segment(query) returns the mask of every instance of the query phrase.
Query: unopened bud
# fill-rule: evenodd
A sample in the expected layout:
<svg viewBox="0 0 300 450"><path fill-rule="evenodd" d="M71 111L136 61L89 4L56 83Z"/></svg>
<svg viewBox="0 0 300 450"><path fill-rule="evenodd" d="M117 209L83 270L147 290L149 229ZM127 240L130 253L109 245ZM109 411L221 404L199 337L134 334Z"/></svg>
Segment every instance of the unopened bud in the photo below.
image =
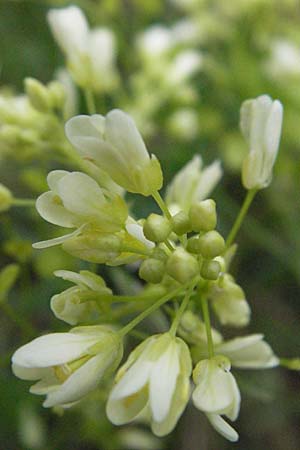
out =
<svg viewBox="0 0 300 450"><path fill-rule="evenodd" d="M202 263L201 270L201 275L204 279L211 280L217 280L219 276L221 269L220 263L218 261L214 260L206 260Z"/></svg>
<svg viewBox="0 0 300 450"><path fill-rule="evenodd" d="M166 268L167 269L167 273L177 281L181 283L185 283L199 273L199 265L196 259L182 248L179 248L173 252L169 258Z"/></svg>
<svg viewBox="0 0 300 450"><path fill-rule="evenodd" d="M150 258L145 260L144 260L141 265L139 270L139 274L140 278L141 278L146 281L146 282L155 284L160 283L163 277L165 270L165 264L161 261L157 259Z"/></svg>
<svg viewBox="0 0 300 450"><path fill-rule="evenodd" d="M213 230L216 226L217 222L216 205L213 199L208 199L192 205L189 212L189 217L191 225L193 230L197 232L202 231L208 231Z"/></svg>
<svg viewBox="0 0 300 450"><path fill-rule="evenodd" d="M225 242L223 238L218 232L213 230L208 232L201 236L200 236L199 240L201 251L201 253L204 258L211 259L223 253L223 252L225 248Z"/></svg>
<svg viewBox="0 0 300 450"><path fill-rule="evenodd" d="M49 83L47 87L51 98L52 107L60 109L64 106L66 98L66 94L63 84L58 81L53 81Z"/></svg>
<svg viewBox="0 0 300 450"><path fill-rule="evenodd" d="M171 225L169 221L164 217L160 215L151 213L146 220L143 227L144 234L147 239L153 242L162 242L166 240L171 232Z"/></svg>
<svg viewBox="0 0 300 450"><path fill-rule="evenodd" d="M0 184L0 212L2 212L8 210L11 206L13 202L13 197L11 191L6 187L2 184Z"/></svg>
<svg viewBox="0 0 300 450"><path fill-rule="evenodd" d="M71 238L63 243L63 249L71 255L89 262L98 263L108 263L116 258L120 254L122 241L119 236L110 234L102 236L97 235L97 233L89 233Z"/></svg>
<svg viewBox="0 0 300 450"><path fill-rule="evenodd" d="M180 236L192 230L190 222L189 217L184 211L180 211L175 215L173 216L171 221L172 229L178 236Z"/></svg>
<svg viewBox="0 0 300 450"><path fill-rule="evenodd" d="M157 259L163 262L166 262L168 258L168 256L166 252L161 248L157 247L155 247L152 252L151 256L153 257L151 258Z"/></svg>
<svg viewBox="0 0 300 450"><path fill-rule="evenodd" d="M199 236L193 236L187 240L187 249L190 253L199 254L201 253L201 247L199 239Z"/></svg>
<svg viewBox="0 0 300 450"><path fill-rule="evenodd" d="M51 109L51 99L47 88L42 83L37 80L33 78L25 78L25 91L27 95L32 106L38 111L44 113L48 113Z"/></svg>

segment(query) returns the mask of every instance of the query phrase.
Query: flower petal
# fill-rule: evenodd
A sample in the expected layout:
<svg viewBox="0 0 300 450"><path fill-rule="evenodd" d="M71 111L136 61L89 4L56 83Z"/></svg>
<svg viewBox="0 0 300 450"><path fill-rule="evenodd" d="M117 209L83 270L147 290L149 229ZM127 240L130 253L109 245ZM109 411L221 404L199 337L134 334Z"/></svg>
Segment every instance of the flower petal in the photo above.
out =
<svg viewBox="0 0 300 450"><path fill-rule="evenodd" d="M67 228L73 228L79 225L80 220L71 212L67 211L61 202L59 197L54 192L49 191L40 195L37 199L36 204L36 208L40 216L47 221L53 224L61 226Z"/></svg>
<svg viewBox="0 0 300 450"><path fill-rule="evenodd" d="M76 236L79 235L85 226L85 224L82 225L82 226L73 232L59 237L48 240L42 241L32 244L32 247L36 249L41 249L51 247L57 245L59 245Z"/></svg>
<svg viewBox="0 0 300 450"><path fill-rule="evenodd" d="M216 431L231 442L235 442L237 441L239 437L237 432L219 415L213 414L206 414L207 417L209 421Z"/></svg>

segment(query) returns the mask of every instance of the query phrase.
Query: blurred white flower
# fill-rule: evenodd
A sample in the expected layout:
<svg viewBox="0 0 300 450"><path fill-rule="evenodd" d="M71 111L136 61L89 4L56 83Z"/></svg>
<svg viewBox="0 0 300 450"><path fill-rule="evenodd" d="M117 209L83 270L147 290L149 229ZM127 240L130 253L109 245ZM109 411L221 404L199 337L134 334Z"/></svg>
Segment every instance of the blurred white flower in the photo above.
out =
<svg viewBox="0 0 300 450"><path fill-rule="evenodd" d="M285 40L283 39L279 40L279 39L272 42L270 48L270 56L265 65L269 76L276 79L281 78L283 82L286 82L286 77L290 76L299 78L300 74L300 47L291 41Z"/></svg>
<svg viewBox="0 0 300 450"><path fill-rule="evenodd" d="M12 357L12 369L15 375L21 379L38 381L30 389L31 394L46 395L46 399L43 404L44 407L52 407L58 405L67 407L76 402L96 388L105 376L117 367L122 357L123 347L119 335L110 328L102 325L98 326L79 327L71 329L69 333L54 333L40 337L18 349Z"/></svg>
<svg viewBox="0 0 300 450"><path fill-rule="evenodd" d="M275 162L277 155L281 133L283 110L282 104L277 100L273 101L269 96L264 95L254 99L246 100L242 105L240 113L240 124L241 130L249 146L249 153L244 160L242 170L242 180L243 184L246 189L261 189L266 187L271 183L273 166Z"/></svg>
<svg viewBox="0 0 300 450"><path fill-rule="evenodd" d="M69 70L77 83L84 88L89 87L96 91L104 91L109 90L115 87L118 81L118 75L116 70L115 61L116 52L115 45L115 39L112 31L106 28L100 28L90 31L85 17L81 9L75 6L70 6L62 9L51 9L48 13L48 21L52 32L59 45L66 56Z"/></svg>

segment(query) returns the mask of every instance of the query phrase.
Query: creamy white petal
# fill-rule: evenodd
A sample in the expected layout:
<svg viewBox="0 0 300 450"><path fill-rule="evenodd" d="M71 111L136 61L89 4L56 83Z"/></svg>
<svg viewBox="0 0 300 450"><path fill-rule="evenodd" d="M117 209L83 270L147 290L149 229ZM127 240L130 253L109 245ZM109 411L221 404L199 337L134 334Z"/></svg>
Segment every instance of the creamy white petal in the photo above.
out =
<svg viewBox="0 0 300 450"><path fill-rule="evenodd" d="M58 188L57 190L58 183L63 177L69 174L70 174L70 172L65 170L52 170L47 176L47 182L50 189L52 191L57 194L58 194Z"/></svg>
<svg viewBox="0 0 300 450"><path fill-rule="evenodd" d="M125 374L117 383L114 387L112 391L110 396L112 400L120 399L128 397L134 394L143 388L148 382L149 377L152 366L152 363L144 359L140 359L131 366Z"/></svg>
<svg viewBox="0 0 300 450"><path fill-rule="evenodd" d="M121 152L125 158L132 159L137 164L145 165L149 160L149 155L142 138L132 118L121 110L115 109L108 113L106 117L106 137L108 141Z"/></svg>
<svg viewBox="0 0 300 450"><path fill-rule="evenodd" d="M12 370L14 374L14 375L23 380L37 380L42 378L48 374L51 369L47 368L30 368L21 366L13 362L12 366Z"/></svg>
<svg viewBox="0 0 300 450"><path fill-rule="evenodd" d="M231 442L235 442L237 441L239 437L237 432L219 415L213 414L206 414L207 417L209 421L216 431Z"/></svg>
<svg viewBox="0 0 300 450"><path fill-rule="evenodd" d="M90 346L97 342L97 338L95 336L83 335L72 333L54 333L48 335L42 336L19 348L14 354L12 358L12 362L17 365L27 368L40 368L64 364L65 363L82 357Z"/></svg>
<svg viewBox="0 0 300 450"><path fill-rule="evenodd" d="M57 194L49 191L40 195L37 199L36 204L36 208L40 216L47 221L53 224L61 226L67 228L73 228L79 225L80 219L73 213L66 210Z"/></svg>
<svg viewBox="0 0 300 450"><path fill-rule="evenodd" d="M176 385L177 378L179 374L180 368L178 355L179 349L175 341L170 343L168 347L164 352L159 359L155 361L151 370L149 388L149 395L150 405L153 417L156 422L161 422L165 419L169 412Z"/></svg>
<svg viewBox="0 0 300 450"><path fill-rule="evenodd" d="M110 364L112 364L116 355L113 351L108 354L103 354L101 353L92 358L78 369L60 386L58 390L49 393L43 405L46 407L51 407L56 405L74 402L78 400L97 387Z"/></svg>
<svg viewBox="0 0 300 450"><path fill-rule="evenodd" d="M97 216L99 209L105 202L104 196L101 189L95 180L83 173L79 172L72 172L60 180L58 184L58 192L66 209L81 216Z"/></svg>

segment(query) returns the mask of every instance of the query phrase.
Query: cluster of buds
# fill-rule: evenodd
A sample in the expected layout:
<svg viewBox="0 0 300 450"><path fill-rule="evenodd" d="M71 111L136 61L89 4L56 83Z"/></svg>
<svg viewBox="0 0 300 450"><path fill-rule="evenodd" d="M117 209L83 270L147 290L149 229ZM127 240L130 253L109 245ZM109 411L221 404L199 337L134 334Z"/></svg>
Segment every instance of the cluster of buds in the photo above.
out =
<svg viewBox="0 0 300 450"><path fill-rule="evenodd" d="M88 271L78 273L62 270L54 274L72 283L71 287L51 298L51 308L56 317L71 325L80 325L66 333L55 333L38 338L16 351L13 357L13 371L20 378L38 381L31 388L31 393L47 395L44 406L71 406L95 388L117 368L123 355L123 339L147 316L167 303L171 321L169 331L150 336L135 348L117 374L107 404L107 415L115 425L132 422L142 414L147 418L155 435L162 436L172 431L191 397L196 408L203 412L216 430L232 442L238 440L238 434L221 416L233 421L238 417L240 405L240 391L230 367L263 369L277 366L280 362L260 333L224 341L221 333L211 326L210 309L214 311L220 324L241 328L249 323L250 311L244 292L229 272L230 261L235 253L234 236L226 241L216 229L217 220L216 203L209 197L222 173L218 160L203 170L201 158L197 155L175 177L168 187L164 200L159 193L163 183L162 169L157 158L149 154L133 119L121 110L114 110L106 115L76 116L66 123L66 135L81 157L98 169L94 178L85 173L56 170L48 174L49 190L37 198L36 206L39 213L45 220L60 227L72 229L71 233L35 244L37 249L62 244L64 250L83 260L113 266L134 262L139 264L138 275L145 285L139 294L132 296L115 295L100 276ZM262 97L242 108L242 128L246 134L251 130L251 143L262 140L262 145L251 151L252 178L255 166L265 181L245 185L251 191L265 187L270 177L274 158L265 158L264 151L278 152L273 139L265 139L266 132L271 129L272 110L278 110L278 102L270 108L271 98ZM147 218L133 219L123 191L154 197L163 214L151 213ZM270 117L262 123L257 132L257 116L271 113ZM128 312L140 312L130 322L123 324ZM246 161L243 178L249 180L248 167L250 163ZM118 302L127 302L130 309L123 311ZM195 383L191 396L191 374ZM262 176L261 167L265 162L266 166ZM173 302L181 304L177 309Z"/></svg>

